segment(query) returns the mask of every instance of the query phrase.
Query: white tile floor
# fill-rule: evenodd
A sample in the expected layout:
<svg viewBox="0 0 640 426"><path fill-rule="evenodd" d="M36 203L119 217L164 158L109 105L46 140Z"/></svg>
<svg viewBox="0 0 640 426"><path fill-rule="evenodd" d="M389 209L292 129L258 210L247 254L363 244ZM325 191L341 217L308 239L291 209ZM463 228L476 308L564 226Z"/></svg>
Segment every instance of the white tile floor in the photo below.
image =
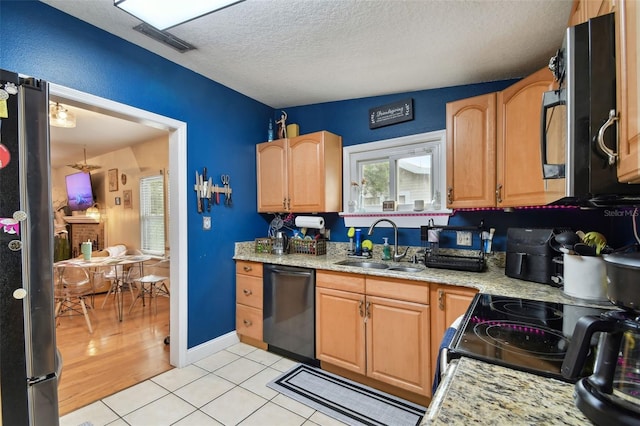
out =
<svg viewBox="0 0 640 426"><path fill-rule="evenodd" d="M174 369L61 417L60 426L97 426L108 425L155 426L168 425L191 426L226 425L261 426L317 425L326 426L342 425L344 424L267 387L267 383L294 366L296 362L242 343L239 343L182 369Z"/></svg>

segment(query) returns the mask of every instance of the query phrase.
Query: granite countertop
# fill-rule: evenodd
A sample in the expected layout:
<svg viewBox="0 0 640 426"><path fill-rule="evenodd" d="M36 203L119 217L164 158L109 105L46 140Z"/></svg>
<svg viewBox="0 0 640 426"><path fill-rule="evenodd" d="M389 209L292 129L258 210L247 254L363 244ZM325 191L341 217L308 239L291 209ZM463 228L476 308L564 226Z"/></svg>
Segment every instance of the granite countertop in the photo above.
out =
<svg viewBox="0 0 640 426"><path fill-rule="evenodd" d="M484 293L552 302L602 307L598 304L590 304L566 295L558 288L547 285L510 278L504 274L504 253L497 253L487 257L487 269L483 272L470 272L431 268L426 268L421 272L406 272L338 265L336 263L347 259L347 243L328 243L326 255L318 256L299 254L277 255L262 253L255 253L255 247L254 242L242 242L235 245L234 259L335 271L366 275L384 276L409 280L474 288ZM380 262L380 250L374 247L374 255L371 261ZM398 265L407 266L412 264L406 261L397 263L384 261L390 265ZM412 254L420 247L411 248L406 259L410 259Z"/></svg>
<svg viewBox="0 0 640 426"><path fill-rule="evenodd" d="M530 424L554 424L581 425L590 423L575 406L572 397L574 385L557 380L543 377L463 357L450 364L421 424L430 425L505 424L513 425ZM420 272L403 272L336 265L339 261L347 259L345 243L328 244L327 255L315 256L297 254L279 256L254 252L254 242L246 243L236 243L235 259L378 276L385 276L410 280L474 288L484 293L552 302L601 307L607 305L588 303L565 295L561 289L547 285L510 278L504 274L504 253L488 256L487 270L483 272L468 272L428 268ZM379 260L374 247L373 261Z"/></svg>
<svg viewBox="0 0 640 426"><path fill-rule="evenodd" d="M567 383L463 357L453 361L449 366L438 390L434 396L421 425L457 425L480 424L505 425L585 425L591 423L574 404L572 396L574 385Z"/></svg>

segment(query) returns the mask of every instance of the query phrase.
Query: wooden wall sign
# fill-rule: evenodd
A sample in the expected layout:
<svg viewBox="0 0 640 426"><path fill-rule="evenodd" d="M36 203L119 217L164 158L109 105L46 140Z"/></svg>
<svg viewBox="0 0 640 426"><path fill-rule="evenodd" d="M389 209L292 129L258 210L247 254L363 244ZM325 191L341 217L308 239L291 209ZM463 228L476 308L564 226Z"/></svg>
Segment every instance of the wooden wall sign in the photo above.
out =
<svg viewBox="0 0 640 426"><path fill-rule="evenodd" d="M413 98L407 98L407 99L376 107L369 110L369 127L372 129L412 120L414 119Z"/></svg>

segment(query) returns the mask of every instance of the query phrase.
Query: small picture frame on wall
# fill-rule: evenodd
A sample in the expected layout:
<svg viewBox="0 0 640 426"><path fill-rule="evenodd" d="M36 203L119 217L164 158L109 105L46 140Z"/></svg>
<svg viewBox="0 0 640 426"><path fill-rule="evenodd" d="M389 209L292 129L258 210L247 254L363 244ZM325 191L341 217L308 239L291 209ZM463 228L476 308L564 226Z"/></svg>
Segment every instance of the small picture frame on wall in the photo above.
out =
<svg viewBox="0 0 640 426"><path fill-rule="evenodd" d="M108 172L108 179L109 191L112 192L118 191L118 169L110 169Z"/></svg>
<svg viewBox="0 0 640 426"><path fill-rule="evenodd" d="M132 208L132 191L130 190L124 190L123 193L123 202L124 208Z"/></svg>
<svg viewBox="0 0 640 426"><path fill-rule="evenodd" d="M121 197L115 197L115 205L121 205Z"/></svg>

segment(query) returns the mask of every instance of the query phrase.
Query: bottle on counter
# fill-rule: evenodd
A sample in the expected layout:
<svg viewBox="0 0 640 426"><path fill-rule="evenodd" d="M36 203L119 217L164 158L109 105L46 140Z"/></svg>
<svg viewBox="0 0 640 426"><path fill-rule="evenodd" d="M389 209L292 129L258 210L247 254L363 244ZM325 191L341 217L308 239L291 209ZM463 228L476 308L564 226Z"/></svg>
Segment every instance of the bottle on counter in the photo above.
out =
<svg viewBox="0 0 640 426"><path fill-rule="evenodd" d="M391 254L390 247L388 243L388 237L383 237L384 243L383 242L382 256L382 260L391 260Z"/></svg>
<svg viewBox="0 0 640 426"><path fill-rule="evenodd" d="M362 249L361 232L361 228L360 230L359 228L355 230L355 252L354 250L355 255L362 255Z"/></svg>
<svg viewBox="0 0 640 426"><path fill-rule="evenodd" d="M267 141L273 141L274 139L274 133L273 120L271 119L269 119L268 130L268 134Z"/></svg>

